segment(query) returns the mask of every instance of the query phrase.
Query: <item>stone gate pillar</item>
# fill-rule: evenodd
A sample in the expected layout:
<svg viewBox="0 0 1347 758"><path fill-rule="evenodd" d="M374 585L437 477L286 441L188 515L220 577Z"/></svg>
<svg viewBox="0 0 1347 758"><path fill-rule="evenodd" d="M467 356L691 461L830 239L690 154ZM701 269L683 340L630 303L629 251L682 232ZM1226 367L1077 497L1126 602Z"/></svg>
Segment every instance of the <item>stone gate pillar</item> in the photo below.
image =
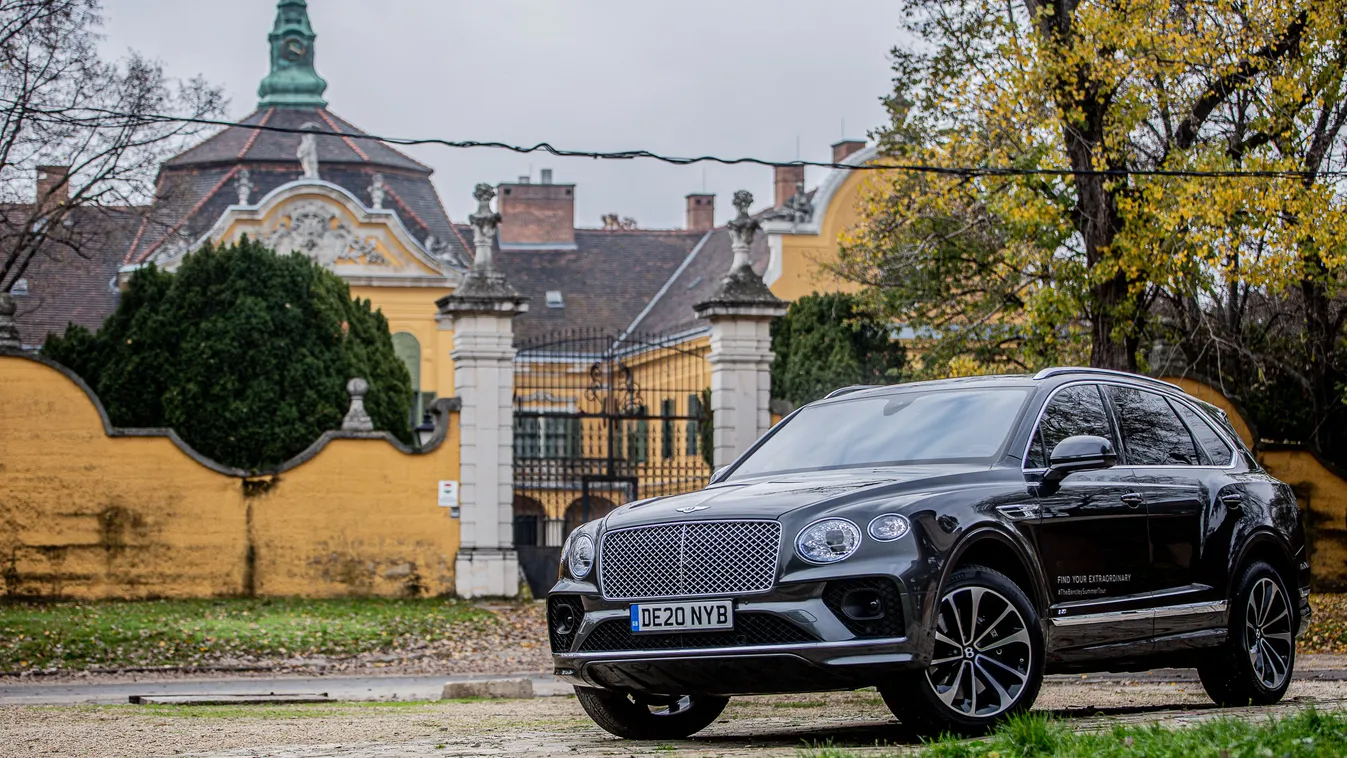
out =
<svg viewBox="0 0 1347 758"><path fill-rule="evenodd" d="M727 225L732 241L733 259L730 270L713 297L693 307L696 315L710 322L711 405L714 429L714 465L718 469L729 464L770 428L771 368L772 359L770 329L772 320L785 314L787 304L775 296L751 267L748 250L760 226L759 221L748 216L748 209L754 199L748 191L735 192L733 203L739 215Z"/></svg>
<svg viewBox="0 0 1347 758"><path fill-rule="evenodd" d="M441 316L452 320L455 393L461 400L460 546L456 561L456 593L461 597L516 596L519 586L519 565L513 542L513 361L514 357L512 319L528 310L528 300L511 287L493 265L493 243L501 217L489 205L496 192L489 184L478 184L474 193L479 209L468 219L474 228L475 260L457 291L437 302Z"/></svg>

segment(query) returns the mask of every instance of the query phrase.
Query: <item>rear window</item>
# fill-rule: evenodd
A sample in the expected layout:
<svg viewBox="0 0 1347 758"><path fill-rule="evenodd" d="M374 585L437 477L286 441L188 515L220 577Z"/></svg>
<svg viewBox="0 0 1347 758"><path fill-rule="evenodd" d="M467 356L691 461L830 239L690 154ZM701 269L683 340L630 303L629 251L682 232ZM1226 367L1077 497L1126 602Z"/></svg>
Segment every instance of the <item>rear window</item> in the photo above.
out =
<svg viewBox="0 0 1347 758"><path fill-rule="evenodd" d="M731 473L730 480L770 473L938 462L993 462L1000 453L1030 392L1023 388L970 388L905 392L833 401L807 407L779 428Z"/></svg>
<svg viewBox="0 0 1347 758"><path fill-rule="evenodd" d="M1175 407L1192 432L1198 443L1206 454L1209 464L1222 467L1230 465L1234 451L1212 427L1208 421L1199 414L1182 403L1174 403Z"/></svg>
<svg viewBox="0 0 1347 758"><path fill-rule="evenodd" d="M1108 390L1114 404L1128 465L1139 466L1164 466L1197 465L1201 463L1195 444L1187 428L1180 420L1166 399L1161 395L1131 388L1113 386Z"/></svg>

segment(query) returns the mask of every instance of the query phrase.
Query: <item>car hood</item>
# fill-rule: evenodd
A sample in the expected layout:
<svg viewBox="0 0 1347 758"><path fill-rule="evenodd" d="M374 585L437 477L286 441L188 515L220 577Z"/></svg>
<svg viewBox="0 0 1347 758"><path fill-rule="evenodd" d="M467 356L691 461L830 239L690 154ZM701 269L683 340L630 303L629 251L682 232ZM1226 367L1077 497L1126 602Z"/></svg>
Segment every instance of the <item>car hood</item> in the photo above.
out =
<svg viewBox="0 0 1347 758"><path fill-rule="evenodd" d="M800 473L761 477L739 482L727 482L689 493L633 503L613 511L604 521L604 529L612 529L682 520L708 520L754 518L776 518L793 511L814 506L823 511L832 504L847 504L872 497L894 496L946 484L950 478L962 478L969 474L988 471L986 465L942 464Z"/></svg>

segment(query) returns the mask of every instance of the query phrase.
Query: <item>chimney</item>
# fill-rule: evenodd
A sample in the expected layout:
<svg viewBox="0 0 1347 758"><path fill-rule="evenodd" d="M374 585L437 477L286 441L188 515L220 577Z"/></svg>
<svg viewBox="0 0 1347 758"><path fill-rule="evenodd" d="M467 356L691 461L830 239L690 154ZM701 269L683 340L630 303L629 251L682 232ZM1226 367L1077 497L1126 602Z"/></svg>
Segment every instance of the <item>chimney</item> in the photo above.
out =
<svg viewBox="0 0 1347 758"><path fill-rule="evenodd" d="M573 248L575 244L574 223L574 184L550 184L551 175L549 170L544 176L544 183L532 184L523 177L519 183L504 183L499 186L498 207L502 219L499 228L499 239L503 247L516 246L546 248L550 247Z"/></svg>
<svg viewBox="0 0 1347 758"><path fill-rule="evenodd" d="M686 228L690 231L707 231L714 228L714 216L715 194L695 193L686 196Z"/></svg>
<svg viewBox="0 0 1347 758"><path fill-rule="evenodd" d="M804 182L805 178L804 166L779 166L774 169L775 186L774 207L781 207L785 205L786 201L795 195L797 184Z"/></svg>
<svg viewBox="0 0 1347 758"><path fill-rule="evenodd" d="M850 155L864 148L867 143L863 140L844 140L832 145L832 163L841 163Z"/></svg>
<svg viewBox="0 0 1347 758"><path fill-rule="evenodd" d="M540 182L545 185L552 184L552 169L548 168L543 168L540 173Z"/></svg>
<svg viewBox="0 0 1347 758"><path fill-rule="evenodd" d="M38 166L36 180L36 202L48 207L65 204L69 199L69 166Z"/></svg>

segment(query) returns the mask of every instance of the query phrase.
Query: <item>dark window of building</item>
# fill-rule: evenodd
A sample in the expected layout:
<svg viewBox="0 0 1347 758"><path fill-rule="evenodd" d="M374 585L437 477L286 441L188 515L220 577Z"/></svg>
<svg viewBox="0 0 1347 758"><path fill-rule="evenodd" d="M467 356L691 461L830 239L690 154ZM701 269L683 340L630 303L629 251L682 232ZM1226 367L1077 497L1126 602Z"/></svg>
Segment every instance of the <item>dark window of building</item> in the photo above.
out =
<svg viewBox="0 0 1347 758"><path fill-rule="evenodd" d="M627 460L633 463L645 463L648 459L649 431L649 424L646 419L641 419L627 422L628 426L627 443ZM635 409L635 415L644 417L647 413L646 408L642 406Z"/></svg>
<svg viewBox="0 0 1347 758"><path fill-rule="evenodd" d="M1033 436L1026 459L1026 468L1047 468L1051 452L1057 444L1068 437L1083 435L1099 436L1109 440L1113 439L1110 423L1097 384L1071 385L1057 392L1051 399Z"/></svg>
<svg viewBox="0 0 1347 758"><path fill-rule="evenodd" d="M544 413L539 415L516 416L515 441L515 455L519 458L571 459L580 456L580 420L567 414L557 413Z"/></svg>
<svg viewBox="0 0 1347 758"><path fill-rule="evenodd" d="M1154 393L1123 387L1111 387L1110 391L1126 452L1127 464L1135 466L1160 466L1193 465L1201 463L1195 444L1187 429L1164 397Z"/></svg>
<svg viewBox="0 0 1347 758"><path fill-rule="evenodd" d="M522 459L535 459L541 457L540 441L541 437L541 419L536 416L517 416L514 440L515 456Z"/></svg>
<svg viewBox="0 0 1347 758"><path fill-rule="evenodd" d="M672 399L661 400L661 457L666 460L672 459L674 455L674 418L676 414L675 403Z"/></svg>
<svg viewBox="0 0 1347 758"><path fill-rule="evenodd" d="M703 410L700 396L691 393L688 397L688 414L690 418L686 425L686 452L688 456L697 456L699 451L700 426Z"/></svg>

